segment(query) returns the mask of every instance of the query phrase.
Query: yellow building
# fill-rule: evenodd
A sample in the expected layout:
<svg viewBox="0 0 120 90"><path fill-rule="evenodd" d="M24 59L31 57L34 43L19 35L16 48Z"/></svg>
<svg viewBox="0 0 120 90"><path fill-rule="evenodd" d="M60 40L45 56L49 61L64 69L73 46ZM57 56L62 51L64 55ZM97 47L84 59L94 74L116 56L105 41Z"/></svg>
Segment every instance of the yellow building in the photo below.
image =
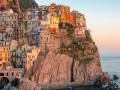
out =
<svg viewBox="0 0 120 90"><path fill-rule="evenodd" d="M6 68L8 64L6 63L9 63L11 56L11 52L9 51L9 47L7 46L3 46L1 47L0 45L0 69L4 67L5 68Z"/></svg>
<svg viewBox="0 0 120 90"><path fill-rule="evenodd" d="M9 47L5 46L6 47L1 46L3 47L0 47L0 61L4 62L8 62L10 59L11 52L9 51Z"/></svg>
<svg viewBox="0 0 120 90"><path fill-rule="evenodd" d="M0 70L2 68L6 68L7 69L12 68L12 64L10 63L11 59L12 52L16 47L18 44L18 42L14 40L9 40L11 41L1 41L0 44Z"/></svg>
<svg viewBox="0 0 120 90"><path fill-rule="evenodd" d="M50 28L55 28L57 31L59 27L59 16L55 14L52 14L51 17L51 21Z"/></svg>

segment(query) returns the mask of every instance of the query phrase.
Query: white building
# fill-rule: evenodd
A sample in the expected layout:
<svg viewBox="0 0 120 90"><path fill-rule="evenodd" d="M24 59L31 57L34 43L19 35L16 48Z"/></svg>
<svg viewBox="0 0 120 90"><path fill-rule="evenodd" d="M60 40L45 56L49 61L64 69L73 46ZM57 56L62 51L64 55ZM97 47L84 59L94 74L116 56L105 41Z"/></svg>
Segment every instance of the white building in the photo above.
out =
<svg viewBox="0 0 120 90"><path fill-rule="evenodd" d="M80 27L78 25L75 29L74 36L74 40L77 41L78 41L82 39L86 38L85 31L86 27Z"/></svg>
<svg viewBox="0 0 120 90"><path fill-rule="evenodd" d="M6 41L7 39L7 41L11 39L11 38L7 33L5 30L6 29L1 29L0 32L0 41Z"/></svg>

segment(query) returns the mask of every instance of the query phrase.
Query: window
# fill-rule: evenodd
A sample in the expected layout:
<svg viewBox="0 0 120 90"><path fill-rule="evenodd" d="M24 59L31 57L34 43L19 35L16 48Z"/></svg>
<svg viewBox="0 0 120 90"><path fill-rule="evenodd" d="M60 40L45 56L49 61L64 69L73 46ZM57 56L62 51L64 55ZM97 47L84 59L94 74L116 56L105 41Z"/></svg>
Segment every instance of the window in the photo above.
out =
<svg viewBox="0 0 120 90"><path fill-rule="evenodd" d="M6 76L8 76L8 72L7 71Z"/></svg>
<svg viewBox="0 0 120 90"><path fill-rule="evenodd" d="M0 73L0 76L4 76L4 73Z"/></svg>
<svg viewBox="0 0 120 90"><path fill-rule="evenodd" d="M12 71L12 76L14 76L14 73Z"/></svg>
<svg viewBox="0 0 120 90"><path fill-rule="evenodd" d="M48 38L47 36L47 40L48 42Z"/></svg>
<svg viewBox="0 0 120 90"><path fill-rule="evenodd" d="M7 53L5 53L5 57L7 57Z"/></svg>
<svg viewBox="0 0 120 90"><path fill-rule="evenodd" d="M28 55L28 58L31 58L31 55Z"/></svg>
<svg viewBox="0 0 120 90"><path fill-rule="evenodd" d="M7 59L4 60L7 61Z"/></svg>
<svg viewBox="0 0 120 90"><path fill-rule="evenodd" d="M33 58L35 58L34 54L32 57Z"/></svg>

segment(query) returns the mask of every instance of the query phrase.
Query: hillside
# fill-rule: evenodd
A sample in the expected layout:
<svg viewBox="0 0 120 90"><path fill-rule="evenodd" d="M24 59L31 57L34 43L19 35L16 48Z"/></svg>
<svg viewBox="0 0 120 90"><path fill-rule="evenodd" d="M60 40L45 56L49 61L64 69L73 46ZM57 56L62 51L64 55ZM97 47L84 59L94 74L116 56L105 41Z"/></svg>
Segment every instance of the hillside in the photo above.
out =
<svg viewBox="0 0 120 90"><path fill-rule="evenodd" d="M12 8L14 12L21 13L19 12L23 12L29 9L37 7L36 8L38 7L37 3L33 0L1 0L0 2L0 6L1 4L5 4L4 5L6 9L8 8ZM0 7L0 11L1 9L3 7Z"/></svg>

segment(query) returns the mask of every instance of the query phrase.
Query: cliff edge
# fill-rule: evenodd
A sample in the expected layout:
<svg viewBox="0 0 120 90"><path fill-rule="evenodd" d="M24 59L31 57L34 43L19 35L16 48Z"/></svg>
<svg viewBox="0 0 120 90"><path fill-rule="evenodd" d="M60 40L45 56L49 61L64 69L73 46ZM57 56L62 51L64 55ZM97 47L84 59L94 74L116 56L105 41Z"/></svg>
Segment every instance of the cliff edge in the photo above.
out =
<svg viewBox="0 0 120 90"><path fill-rule="evenodd" d="M110 79L108 74L103 72L101 67L100 58L99 52L97 47L91 37L89 29L88 31L87 29L85 33L86 37L87 38L81 38L80 40L76 40L75 35L74 37L75 32L73 28L73 31L69 31L68 29L60 29L60 33L59 37L60 41L60 47L57 48L57 50L48 50L45 52L40 52L37 59L36 60L33 67L26 73L25 77L27 77L32 80L36 82L38 86L42 86L46 85L52 87L50 86L74 83L82 85L101 85L105 83L110 83Z"/></svg>

